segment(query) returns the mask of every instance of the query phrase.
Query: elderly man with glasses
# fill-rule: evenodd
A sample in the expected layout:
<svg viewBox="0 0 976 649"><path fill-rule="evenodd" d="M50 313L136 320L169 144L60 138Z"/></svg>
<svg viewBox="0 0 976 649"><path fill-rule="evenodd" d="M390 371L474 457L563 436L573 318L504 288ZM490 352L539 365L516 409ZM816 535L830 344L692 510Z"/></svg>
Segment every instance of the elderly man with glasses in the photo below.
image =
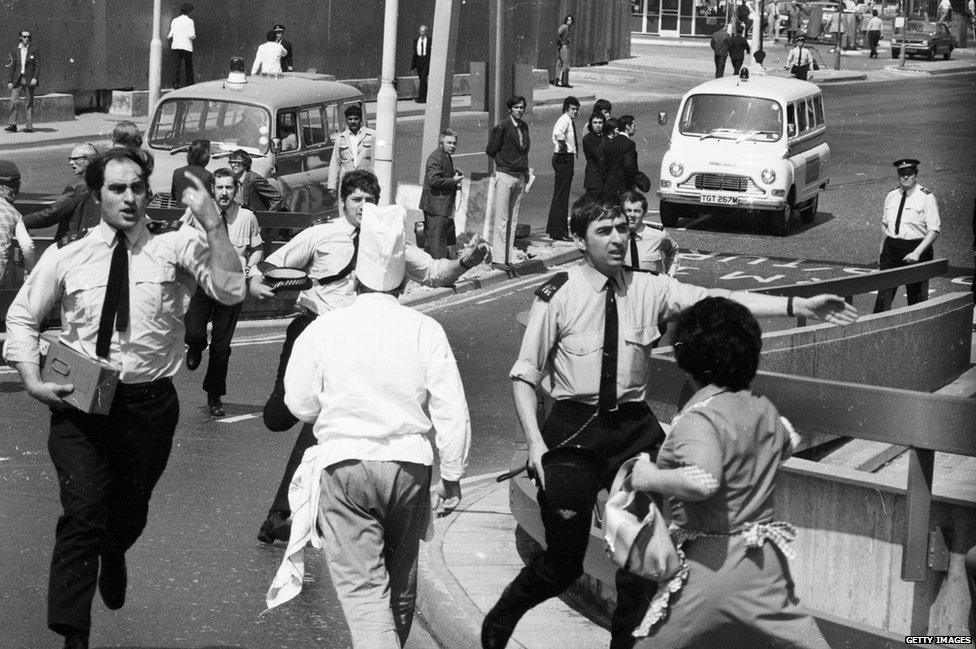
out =
<svg viewBox="0 0 976 649"><path fill-rule="evenodd" d="M97 149L90 143L76 145L68 156L67 163L77 178L75 182L68 184L64 189L61 196L47 207L24 216L23 223L29 231L48 227L56 224L55 241L69 233L80 232L97 225L100 220L101 209L98 204L92 197L85 180L86 171L89 165L98 155Z"/></svg>
<svg viewBox="0 0 976 649"><path fill-rule="evenodd" d="M31 45L31 34L29 30L21 30L18 46L8 55L6 64L10 69L10 75L7 86L10 91L10 109L8 125L4 130L8 132L17 132L17 115L23 105L25 114L25 125L24 132L30 133L34 131L32 119L34 96L38 80L39 72L38 53L37 48Z"/></svg>
<svg viewBox="0 0 976 649"><path fill-rule="evenodd" d="M85 180L85 173L90 163L97 157L98 153L94 145L87 143L75 145L68 157L67 163L76 177L76 181L68 184L62 192L62 194L75 194L82 191L87 191L87 186Z"/></svg>

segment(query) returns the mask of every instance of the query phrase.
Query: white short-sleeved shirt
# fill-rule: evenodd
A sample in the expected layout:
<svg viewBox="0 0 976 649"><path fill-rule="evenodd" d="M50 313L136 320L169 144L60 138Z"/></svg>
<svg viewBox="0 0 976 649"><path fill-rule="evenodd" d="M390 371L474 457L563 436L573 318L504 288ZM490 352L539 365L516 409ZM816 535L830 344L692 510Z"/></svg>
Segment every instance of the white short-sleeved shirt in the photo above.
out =
<svg viewBox="0 0 976 649"><path fill-rule="evenodd" d="M929 189L916 185L906 197L898 232L895 233L898 209L901 199L902 192L901 188L894 189L885 197L883 216L883 228L887 237L911 240L924 238L929 231L940 231L941 223L936 199Z"/></svg>

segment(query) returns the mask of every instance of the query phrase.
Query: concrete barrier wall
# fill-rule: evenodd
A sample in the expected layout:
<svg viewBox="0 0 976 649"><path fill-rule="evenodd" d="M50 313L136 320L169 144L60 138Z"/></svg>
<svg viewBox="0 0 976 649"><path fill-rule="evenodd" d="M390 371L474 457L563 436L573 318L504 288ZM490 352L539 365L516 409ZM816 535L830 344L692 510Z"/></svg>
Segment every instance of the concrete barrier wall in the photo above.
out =
<svg viewBox="0 0 976 649"><path fill-rule="evenodd" d="M825 324L774 331L764 334L760 370L795 375L929 392L939 389L968 369L972 342L973 303L971 293L951 293L883 313L862 316L856 323L843 328ZM656 352L671 356L673 349L665 346Z"/></svg>
<svg viewBox="0 0 976 649"><path fill-rule="evenodd" d="M969 635L970 595L965 581L964 556L976 544L976 500L961 500L940 487L937 479L932 512L932 526L943 529L950 554L948 572L930 571L926 582L917 583L900 580L902 530L905 523L904 485L890 479L848 469L839 469L796 458L788 460L781 469L775 495L775 519L793 523L798 529L798 539L791 546L798 556L789 565L801 604L814 614L845 620L876 631L876 636L908 636L914 615L921 615L930 634L949 635ZM616 602L614 575L616 570L606 553L602 530L595 520L584 563L584 574L572 591L598 610L610 614ZM510 484L510 508L519 525L539 544L544 546L544 533L537 506L535 486L522 476ZM524 465L524 455L513 458L512 467ZM598 505L602 508L606 495L602 493Z"/></svg>
<svg viewBox="0 0 976 649"><path fill-rule="evenodd" d="M71 121L75 119L73 95L60 93L35 94L32 119L35 124L66 121ZM10 103L9 92L4 90L5 97L0 98L0 114L6 117L9 113ZM20 119L20 125L23 126L24 114L21 110Z"/></svg>
<svg viewBox="0 0 976 649"><path fill-rule="evenodd" d="M902 535L906 523L904 482L843 467L827 466L796 458L787 461L781 470L775 498L776 518L790 522L798 527L797 558L790 564L799 598L809 608L894 633L909 634L914 614L927 618L929 634L968 634L970 595L965 581L964 556L976 543L976 500L941 482L937 470L931 516L932 529L942 528L950 554L948 572L929 571L926 582L910 582L901 580Z"/></svg>

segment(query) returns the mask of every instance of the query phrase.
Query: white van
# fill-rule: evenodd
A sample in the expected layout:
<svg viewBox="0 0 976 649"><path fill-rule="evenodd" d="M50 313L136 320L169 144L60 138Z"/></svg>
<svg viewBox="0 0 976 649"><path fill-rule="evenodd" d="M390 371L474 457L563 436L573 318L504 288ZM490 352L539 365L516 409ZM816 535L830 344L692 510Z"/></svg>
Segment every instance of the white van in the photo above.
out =
<svg viewBox="0 0 976 649"><path fill-rule="evenodd" d="M812 83L791 78L764 76L744 80L734 77L725 77L700 84L683 97L667 151L661 165L659 191L661 220L665 226L674 227L680 218L696 216L702 212L737 214L763 212L768 214L772 230L779 235L787 234L793 217L798 215L802 222L811 222L817 213L819 193L828 185L827 169L830 153L826 140L825 112L820 88ZM668 117L662 113L658 122L665 124Z"/></svg>

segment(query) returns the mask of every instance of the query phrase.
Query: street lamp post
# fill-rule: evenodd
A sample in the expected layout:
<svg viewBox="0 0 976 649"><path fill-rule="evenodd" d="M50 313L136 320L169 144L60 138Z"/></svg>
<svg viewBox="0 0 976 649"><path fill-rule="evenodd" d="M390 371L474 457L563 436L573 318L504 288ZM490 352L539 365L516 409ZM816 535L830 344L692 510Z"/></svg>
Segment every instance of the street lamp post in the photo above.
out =
<svg viewBox="0 0 976 649"><path fill-rule="evenodd" d="M162 46L160 37L161 9L161 0L154 0L153 7L152 36L151 35L148 81L148 110L151 115L153 108L160 98Z"/></svg>
<svg viewBox="0 0 976 649"><path fill-rule="evenodd" d="M906 42L907 32L908 4L908 0L904 0L899 3L899 9L903 8L901 18L901 34L900 67L904 69L906 62ZM896 16L895 23L895 27L897 28L899 18ZM892 38L892 43L896 42L893 33Z"/></svg>
<svg viewBox="0 0 976 649"><path fill-rule="evenodd" d="M386 0L385 10L381 79L380 87L377 95L375 152L374 157L374 169L380 185L381 193L379 204L385 206L393 203L392 181L397 105L397 94L393 85L395 70L398 8L398 0Z"/></svg>

